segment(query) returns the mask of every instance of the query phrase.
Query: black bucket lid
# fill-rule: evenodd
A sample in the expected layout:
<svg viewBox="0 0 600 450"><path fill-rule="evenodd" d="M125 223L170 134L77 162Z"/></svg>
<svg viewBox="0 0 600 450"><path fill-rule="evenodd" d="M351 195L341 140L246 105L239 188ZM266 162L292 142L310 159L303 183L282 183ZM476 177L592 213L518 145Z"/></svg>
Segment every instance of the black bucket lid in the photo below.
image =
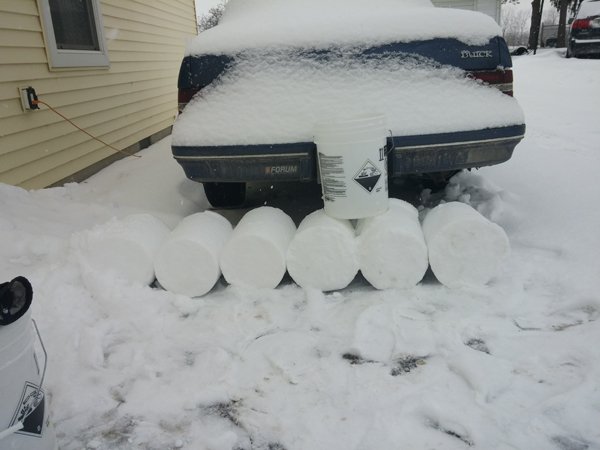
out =
<svg viewBox="0 0 600 450"><path fill-rule="evenodd" d="M32 287L29 281L24 277L18 276L11 281L0 284L0 326L6 326L16 321L26 313L30 306L32 301L33 293Z"/></svg>

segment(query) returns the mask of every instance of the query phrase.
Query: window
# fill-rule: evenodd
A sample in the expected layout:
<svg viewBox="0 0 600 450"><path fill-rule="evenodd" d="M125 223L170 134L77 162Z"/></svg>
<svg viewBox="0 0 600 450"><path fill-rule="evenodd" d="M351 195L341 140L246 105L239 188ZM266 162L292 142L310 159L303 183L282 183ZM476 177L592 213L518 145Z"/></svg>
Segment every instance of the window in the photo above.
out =
<svg viewBox="0 0 600 450"><path fill-rule="evenodd" d="M109 63L108 56L104 42L101 18L98 0L38 0L42 16L50 66L54 68L99 67L108 67Z"/></svg>

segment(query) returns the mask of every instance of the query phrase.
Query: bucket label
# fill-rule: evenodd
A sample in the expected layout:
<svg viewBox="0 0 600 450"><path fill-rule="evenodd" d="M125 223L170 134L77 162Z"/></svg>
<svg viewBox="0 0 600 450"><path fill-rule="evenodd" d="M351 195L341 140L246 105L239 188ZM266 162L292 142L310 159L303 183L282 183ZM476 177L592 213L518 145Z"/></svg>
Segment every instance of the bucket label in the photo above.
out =
<svg viewBox="0 0 600 450"><path fill-rule="evenodd" d="M347 196L345 178L343 156L328 156L319 152L319 162L324 201L334 202L336 198L344 198Z"/></svg>
<svg viewBox="0 0 600 450"><path fill-rule="evenodd" d="M371 193L377 184L383 173L368 159L357 173L354 178L355 181L364 188L367 192Z"/></svg>
<svg viewBox="0 0 600 450"><path fill-rule="evenodd" d="M23 428L15 433L38 437L42 436L44 420L44 412L45 404L43 391L39 389L36 385L26 382L22 395L11 422L10 428L19 422L23 422Z"/></svg>

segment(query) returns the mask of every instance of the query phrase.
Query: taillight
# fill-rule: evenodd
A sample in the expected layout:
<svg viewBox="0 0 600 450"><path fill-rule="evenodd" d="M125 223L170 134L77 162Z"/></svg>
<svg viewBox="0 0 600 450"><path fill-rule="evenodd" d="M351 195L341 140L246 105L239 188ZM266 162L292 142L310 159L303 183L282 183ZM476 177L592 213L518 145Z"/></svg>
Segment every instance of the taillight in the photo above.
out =
<svg viewBox="0 0 600 450"><path fill-rule="evenodd" d="M187 104L192 98L201 88L189 88L185 89L178 89L178 110L180 114Z"/></svg>
<svg viewBox="0 0 600 450"><path fill-rule="evenodd" d="M577 30L586 29L590 28L590 22L592 22L588 19L576 19L572 24L572 30Z"/></svg>
<svg viewBox="0 0 600 450"><path fill-rule="evenodd" d="M468 72L468 77L480 80L484 83L496 87L504 93L511 96L513 95L513 74L511 69L503 69L505 70L478 71Z"/></svg>

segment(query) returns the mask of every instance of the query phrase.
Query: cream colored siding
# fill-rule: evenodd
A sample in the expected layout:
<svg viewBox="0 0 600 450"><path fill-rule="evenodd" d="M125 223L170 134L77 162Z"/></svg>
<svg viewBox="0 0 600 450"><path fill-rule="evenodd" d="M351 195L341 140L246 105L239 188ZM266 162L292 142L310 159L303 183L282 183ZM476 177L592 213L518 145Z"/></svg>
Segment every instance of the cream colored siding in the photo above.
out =
<svg viewBox="0 0 600 450"><path fill-rule="evenodd" d="M31 188L40 188L54 184L114 154L112 150L93 140L41 105L42 110L23 112L18 93L18 86L34 86L40 99L48 103L89 131L117 148L126 148L170 126L175 116L177 104L177 75L187 38L196 33L194 0L101 0L100 6L111 67L102 69L65 69L50 72L37 0L0 0L0 182Z"/></svg>

